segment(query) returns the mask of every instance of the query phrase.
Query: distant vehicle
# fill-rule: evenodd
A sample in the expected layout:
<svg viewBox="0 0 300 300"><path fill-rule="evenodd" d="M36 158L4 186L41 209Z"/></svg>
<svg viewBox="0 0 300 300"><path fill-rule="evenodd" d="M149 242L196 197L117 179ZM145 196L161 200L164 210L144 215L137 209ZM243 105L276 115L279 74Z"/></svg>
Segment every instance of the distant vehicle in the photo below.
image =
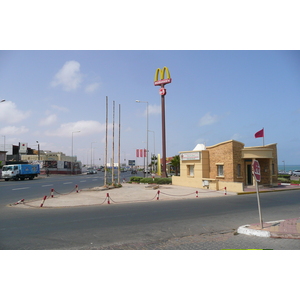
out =
<svg viewBox="0 0 300 300"><path fill-rule="evenodd" d="M132 170L131 173L132 174L137 174L137 171L136 170Z"/></svg>
<svg viewBox="0 0 300 300"><path fill-rule="evenodd" d="M97 170L93 169L88 169L87 172L87 174L97 174Z"/></svg>
<svg viewBox="0 0 300 300"><path fill-rule="evenodd" d="M300 170L295 170L294 172L293 170L292 176L296 176L300 177Z"/></svg>
<svg viewBox="0 0 300 300"><path fill-rule="evenodd" d="M40 174L40 167L38 164L34 165L28 164L17 164L15 165L4 165L2 169L2 178L4 178L6 182L10 179L16 180L24 180L27 178L30 180L32 180Z"/></svg>

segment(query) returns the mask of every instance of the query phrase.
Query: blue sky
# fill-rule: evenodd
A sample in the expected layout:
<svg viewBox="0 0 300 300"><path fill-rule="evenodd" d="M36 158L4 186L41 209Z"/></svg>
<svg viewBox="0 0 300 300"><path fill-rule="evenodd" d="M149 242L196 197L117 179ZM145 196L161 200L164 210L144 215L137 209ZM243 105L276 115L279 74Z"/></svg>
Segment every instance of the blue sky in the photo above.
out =
<svg viewBox="0 0 300 300"><path fill-rule="evenodd" d="M180 151L192 150L198 143L204 143L208 146L232 139L242 142L247 146L260 146L263 142L261 138L254 139L254 133L265 128L265 144L278 143L278 164L284 160L286 164L300 164L300 138L298 132L300 112L300 51L177 51L173 50L153 51L0 51L0 98L7 101L0 104L0 147L2 151L5 137L6 145L27 142L31 148L37 148L37 140L43 150L61 151L70 156L72 132L80 130L80 133L74 133L74 152L83 163L90 162L92 144L95 164L99 158L104 159L105 139L105 104L107 95L109 102L109 123L112 124L112 107L115 100L115 157L117 157L119 105L121 105L121 159L135 159L135 148L146 148L146 103L136 103L135 100L148 101L149 109L149 130L155 131L155 153L161 153L161 117L159 87L155 87L153 83L155 70L167 65L171 73L172 83L167 85L166 112L167 157L175 155ZM149 131L149 152L154 153L154 133ZM108 153L112 157L112 142L110 138Z"/></svg>
<svg viewBox="0 0 300 300"><path fill-rule="evenodd" d="M299 23L298 10L295 1L287 0L283 6L280 2L255 0L250 3L232 0L224 1L198 1L179 2L164 1L138 2L134 0L102 3L86 0L83 5L67 1L51 1L51 5L37 5L35 1L28 0L25 5L22 1L3 2L2 24L8 25L1 32L0 69L0 98L7 101L0 104L0 149L8 145L26 142L34 149L38 140L43 150L61 151L70 156L72 132L80 130L80 133L74 133L74 152L83 163L90 162L93 147L95 164L100 157L103 162L105 143L105 98L109 98L109 122L112 123L112 107L115 100L115 149L118 143L118 109L121 104L121 160L135 159L135 148L146 148L146 104L134 100L147 101L149 108L149 153L157 152L161 154L161 121L159 88L153 85L155 69L168 66L173 82L167 85L166 116L167 156L177 155L179 151L191 150L199 143L210 145L233 139L243 142L247 146L262 146L262 138L254 139L254 133L265 127L265 144L278 143L278 161L288 164L299 164L300 151L298 131L300 111L299 98L300 61L298 31ZM109 144L109 158L111 154L111 138Z"/></svg>

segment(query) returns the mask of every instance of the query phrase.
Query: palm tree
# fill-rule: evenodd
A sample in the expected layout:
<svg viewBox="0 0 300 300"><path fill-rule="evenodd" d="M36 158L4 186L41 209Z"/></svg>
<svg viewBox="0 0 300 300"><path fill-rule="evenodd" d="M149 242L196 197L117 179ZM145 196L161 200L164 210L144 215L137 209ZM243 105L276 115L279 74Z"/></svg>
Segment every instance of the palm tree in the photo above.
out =
<svg viewBox="0 0 300 300"><path fill-rule="evenodd" d="M171 165L175 170L175 176L178 176L178 174L180 170L180 157L179 155L175 155L171 161L171 163L170 161Z"/></svg>

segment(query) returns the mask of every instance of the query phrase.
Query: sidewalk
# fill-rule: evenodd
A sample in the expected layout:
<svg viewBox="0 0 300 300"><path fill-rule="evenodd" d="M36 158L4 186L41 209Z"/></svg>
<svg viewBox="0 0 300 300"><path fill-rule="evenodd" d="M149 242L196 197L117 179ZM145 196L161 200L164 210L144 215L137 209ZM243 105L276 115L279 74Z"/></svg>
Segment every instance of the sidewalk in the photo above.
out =
<svg viewBox="0 0 300 300"><path fill-rule="evenodd" d="M169 185L156 185L154 186L146 184L136 184L122 183L122 188L111 188L97 187L90 189L85 189L81 190L77 193L75 189L70 194L59 194L54 191L53 198L49 190L44 201L42 196L40 199L28 200L25 199L18 204L13 204L10 206L16 206L41 208L69 207L95 205L120 204L138 202L177 200L207 197L225 197L226 195L236 195L236 193L221 191L198 189L197 188Z"/></svg>
<svg viewBox="0 0 300 300"><path fill-rule="evenodd" d="M257 223L249 225L245 225L238 228L237 233L262 237L283 238L300 239L300 218L292 218L294 219L280 220L267 222L263 222L263 227L262 229L260 223Z"/></svg>

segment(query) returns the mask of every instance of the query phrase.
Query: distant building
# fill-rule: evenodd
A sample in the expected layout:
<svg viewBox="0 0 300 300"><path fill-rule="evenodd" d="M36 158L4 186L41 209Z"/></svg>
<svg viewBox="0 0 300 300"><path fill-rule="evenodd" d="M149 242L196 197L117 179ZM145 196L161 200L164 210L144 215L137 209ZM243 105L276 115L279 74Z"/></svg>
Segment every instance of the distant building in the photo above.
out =
<svg viewBox="0 0 300 300"><path fill-rule="evenodd" d="M277 157L277 144L272 144L264 146L254 147L244 147L243 143L234 140L230 140L211 146L207 146L201 144L197 145L195 149L191 151L180 151L180 176L172 176L172 184L200 188L208 188L218 190L224 189L226 187L228 191L239 192L243 191L244 186L253 185L252 164L253 159L258 160L261 168L261 180L260 185L273 186L277 185L278 166Z"/></svg>

